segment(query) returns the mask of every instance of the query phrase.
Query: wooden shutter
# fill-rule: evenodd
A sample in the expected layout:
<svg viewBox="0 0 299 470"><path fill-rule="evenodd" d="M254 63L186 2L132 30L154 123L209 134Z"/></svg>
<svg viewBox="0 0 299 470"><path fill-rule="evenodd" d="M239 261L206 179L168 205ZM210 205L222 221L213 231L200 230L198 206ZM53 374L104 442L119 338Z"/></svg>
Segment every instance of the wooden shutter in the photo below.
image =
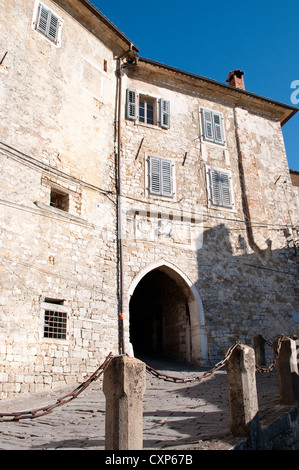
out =
<svg viewBox="0 0 299 470"><path fill-rule="evenodd" d="M213 142L220 144L224 144L224 137L222 117L222 113L216 113L210 110L202 109L202 115L203 133L204 139L208 141Z"/></svg>
<svg viewBox="0 0 299 470"><path fill-rule="evenodd" d="M169 197L173 197L172 165L171 161L153 157L149 157L149 193Z"/></svg>
<svg viewBox="0 0 299 470"><path fill-rule="evenodd" d="M222 206L227 207L231 207L232 205L231 189L230 184L230 179L228 174L220 172L221 184L222 205Z"/></svg>
<svg viewBox="0 0 299 470"><path fill-rule="evenodd" d="M212 204L217 205L221 205L221 189L220 174L218 171L214 170L210 170L209 172L210 176L210 182L211 200Z"/></svg>
<svg viewBox="0 0 299 470"><path fill-rule="evenodd" d="M224 141L223 131L222 122L222 118L221 114L217 113L213 113L213 119L214 137L214 141L217 143L221 143L221 145Z"/></svg>
<svg viewBox="0 0 299 470"><path fill-rule="evenodd" d="M160 106L160 125L161 127L166 129L170 128L170 102L166 100L162 99L159 100Z"/></svg>
<svg viewBox="0 0 299 470"><path fill-rule="evenodd" d="M160 195L161 193L161 172L160 159L151 157L149 159L149 187L150 193Z"/></svg>
<svg viewBox="0 0 299 470"><path fill-rule="evenodd" d="M58 27L58 18L54 15L51 12L50 14L49 24L48 35L49 39L56 41L57 37Z"/></svg>
<svg viewBox="0 0 299 470"><path fill-rule="evenodd" d="M161 160L161 172L162 178L161 193L163 196L172 197L172 164L170 161L166 160Z"/></svg>
<svg viewBox="0 0 299 470"><path fill-rule="evenodd" d="M48 18L50 12L42 5L40 5L39 14L37 25L37 29L41 32L46 35Z"/></svg>
<svg viewBox="0 0 299 470"><path fill-rule="evenodd" d="M232 198L231 193L230 178L228 174L220 171L209 169L210 178L210 182L211 200L212 204L224 207L232 207Z"/></svg>
<svg viewBox="0 0 299 470"><path fill-rule="evenodd" d="M134 120L138 119L137 118L137 92L134 90L127 89L126 94L126 115L127 119Z"/></svg>
<svg viewBox="0 0 299 470"><path fill-rule="evenodd" d="M55 42L57 41L58 30L59 24L58 18L49 10L42 5L40 5L39 12L39 14L37 24L37 29L41 32L52 41Z"/></svg>
<svg viewBox="0 0 299 470"><path fill-rule="evenodd" d="M202 109L203 131L203 133L205 140L213 141L214 140L213 127L213 115L212 111Z"/></svg>

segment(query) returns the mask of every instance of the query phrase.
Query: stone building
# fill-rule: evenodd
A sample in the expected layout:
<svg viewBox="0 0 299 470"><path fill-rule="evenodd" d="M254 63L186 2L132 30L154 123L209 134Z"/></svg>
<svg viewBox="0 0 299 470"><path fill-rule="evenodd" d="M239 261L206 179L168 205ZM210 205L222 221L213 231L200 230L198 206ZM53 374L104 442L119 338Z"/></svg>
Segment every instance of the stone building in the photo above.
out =
<svg viewBox="0 0 299 470"><path fill-rule="evenodd" d="M299 209L298 197L299 199L299 171L291 170L290 171L291 179L294 189L294 191L297 197L297 203Z"/></svg>
<svg viewBox="0 0 299 470"><path fill-rule="evenodd" d="M286 157L281 126L295 114L296 108L245 91L243 72L238 70L229 73L224 84L143 58L134 44L86 0L1 0L0 87L1 218L0 263L1 282L0 305L0 392L2 398L18 393L34 392L60 384L79 381L92 372L108 353L165 353L203 365L213 364L235 340L250 344L257 333L271 339L282 333L298 334L298 259L289 239L296 236L298 228L298 212Z"/></svg>

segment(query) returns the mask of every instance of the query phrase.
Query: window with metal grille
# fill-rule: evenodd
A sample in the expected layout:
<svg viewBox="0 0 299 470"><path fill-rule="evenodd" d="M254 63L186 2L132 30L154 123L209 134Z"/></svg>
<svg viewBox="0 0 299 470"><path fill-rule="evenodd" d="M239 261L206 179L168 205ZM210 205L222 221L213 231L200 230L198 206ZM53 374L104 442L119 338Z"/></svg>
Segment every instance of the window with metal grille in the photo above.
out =
<svg viewBox="0 0 299 470"><path fill-rule="evenodd" d="M62 339L66 339L67 335L67 312L49 310L45 310L44 315L44 337L47 338Z"/></svg>

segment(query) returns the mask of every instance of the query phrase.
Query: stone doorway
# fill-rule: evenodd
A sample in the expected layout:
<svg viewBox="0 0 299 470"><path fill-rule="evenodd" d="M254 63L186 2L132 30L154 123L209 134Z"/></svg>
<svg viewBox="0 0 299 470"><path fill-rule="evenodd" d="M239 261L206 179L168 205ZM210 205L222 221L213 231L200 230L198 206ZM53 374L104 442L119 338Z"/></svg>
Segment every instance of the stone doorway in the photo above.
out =
<svg viewBox="0 0 299 470"><path fill-rule="evenodd" d="M187 293L187 285L184 289L167 271L157 268L146 274L139 282L135 288L130 301L130 339L135 355L160 353L165 354L191 362L192 356L191 321L189 307L189 299Z"/></svg>

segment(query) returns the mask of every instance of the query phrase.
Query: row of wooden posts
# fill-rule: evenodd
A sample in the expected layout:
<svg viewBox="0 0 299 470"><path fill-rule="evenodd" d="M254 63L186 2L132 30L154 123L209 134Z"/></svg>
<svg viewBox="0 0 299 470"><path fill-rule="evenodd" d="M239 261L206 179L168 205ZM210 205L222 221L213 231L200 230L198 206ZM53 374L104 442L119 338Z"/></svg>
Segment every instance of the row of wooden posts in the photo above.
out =
<svg viewBox="0 0 299 470"><path fill-rule="evenodd" d="M138 359L124 355L114 357L104 372L103 389L106 399L105 444L106 450L141 450L143 446L143 399L146 381L146 365ZM258 403L256 381L256 361L261 361L263 342L255 344L255 349L241 344L234 348L226 364L230 414L230 430L233 435L239 437L245 437L251 439L254 449L259 447L261 429L258 412ZM299 399L299 383L296 341L290 338L285 337L281 342L279 355L276 360L276 370L278 378L280 404L297 406Z"/></svg>

